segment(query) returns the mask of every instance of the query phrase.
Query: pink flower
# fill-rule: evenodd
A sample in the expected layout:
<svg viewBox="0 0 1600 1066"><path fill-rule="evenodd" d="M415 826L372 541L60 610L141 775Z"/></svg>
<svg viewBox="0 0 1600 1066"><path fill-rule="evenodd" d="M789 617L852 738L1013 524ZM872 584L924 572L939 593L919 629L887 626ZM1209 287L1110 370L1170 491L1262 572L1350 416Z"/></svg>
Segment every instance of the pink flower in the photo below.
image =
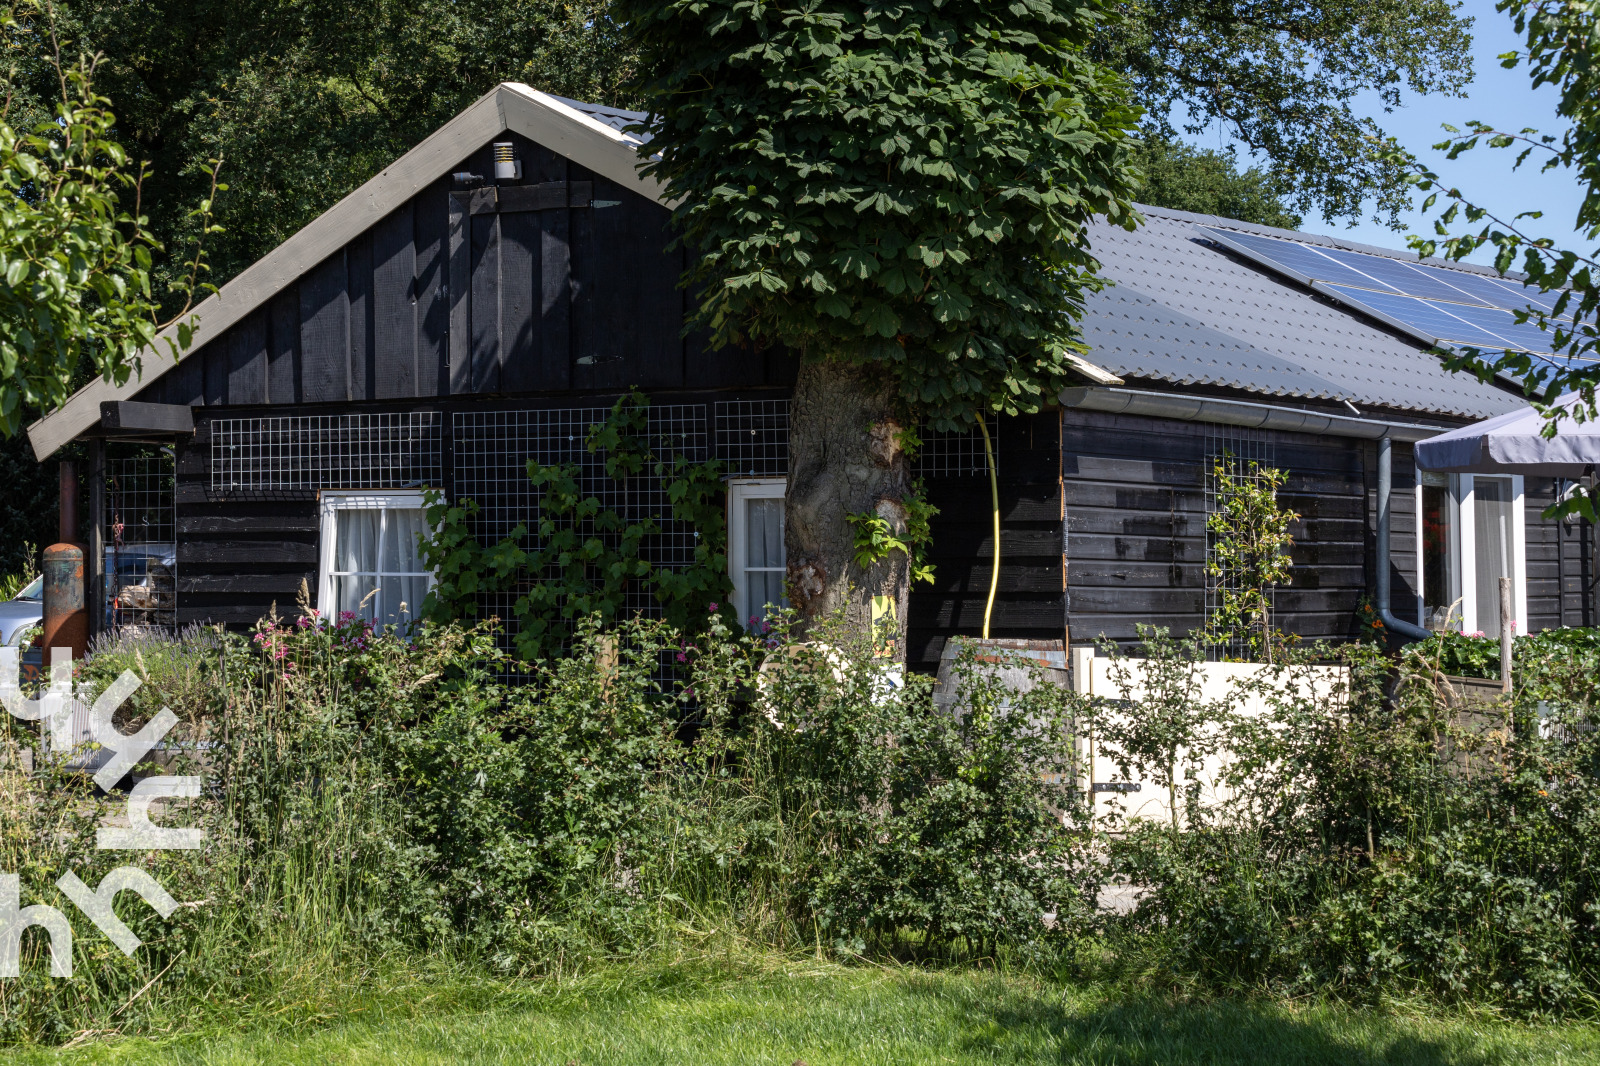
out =
<svg viewBox="0 0 1600 1066"><path fill-rule="evenodd" d="M717 611L719 607L718 603L713 602L708 605L708 613L713 613Z"/></svg>

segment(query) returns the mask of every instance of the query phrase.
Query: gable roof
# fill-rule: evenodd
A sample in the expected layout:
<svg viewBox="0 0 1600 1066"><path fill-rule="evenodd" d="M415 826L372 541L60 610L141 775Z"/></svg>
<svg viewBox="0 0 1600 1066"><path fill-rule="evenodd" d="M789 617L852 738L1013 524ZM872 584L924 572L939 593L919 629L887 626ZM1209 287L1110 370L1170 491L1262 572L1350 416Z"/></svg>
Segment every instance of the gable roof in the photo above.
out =
<svg viewBox="0 0 1600 1066"><path fill-rule="evenodd" d="M563 100L518 83L502 83L196 306L193 312L196 329L195 343L183 355L189 357L388 215L503 131L512 130L614 182L666 205L661 182L637 173L639 136L622 134L621 128L644 118L644 114ZM156 348L142 351L143 372L121 387L97 379L78 391L61 407L27 427L30 441L40 461L100 421L100 402L127 399L176 366L161 342L176 335L176 327L163 332Z"/></svg>
<svg viewBox="0 0 1600 1066"><path fill-rule="evenodd" d="M1244 262L1205 238L1197 226L1257 234L1417 262L1407 253L1189 212L1140 206L1147 223L1132 232L1099 221L1091 227L1091 249L1112 285L1087 298L1083 327L1090 360L1120 376L1181 384L1204 384L1296 399L1355 403L1452 417L1485 418L1524 406L1523 398L1466 374L1450 373L1425 346L1308 290L1304 285ZM1429 262L1468 272L1495 275L1481 268Z"/></svg>

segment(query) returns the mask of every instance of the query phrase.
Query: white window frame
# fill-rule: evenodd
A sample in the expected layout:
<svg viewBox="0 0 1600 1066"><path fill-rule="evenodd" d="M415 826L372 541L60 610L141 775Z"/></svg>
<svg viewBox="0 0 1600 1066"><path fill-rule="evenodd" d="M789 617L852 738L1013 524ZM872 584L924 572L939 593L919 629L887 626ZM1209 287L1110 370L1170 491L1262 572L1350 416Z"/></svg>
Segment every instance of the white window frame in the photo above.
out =
<svg viewBox="0 0 1600 1066"><path fill-rule="evenodd" d="M745 501L753 499L784 499L786 494L786 478L734 478L727 481L727 524L729 539L728 565L733 588L733 602L741 624L745 624L750 617L759 614L763 605L749 604L750 591L745 578L748 554ZM781 568L754 568L772 572Z"/></svg>
<svg viewBox="0 0 1600 1066"><path fill-rule="evenodd" d="M319 493L320 530L317 607L319 616L334 622L333 589L333 565L337 526L336 513L342 510L375 509L379 510L426 509L422 490L395 490L391 491L363 490L354 491L324 490ZM430 591L435 582L435 575L430 571L388 574L375 570L365 571L339 572L338 576L364 575L385 576L425 576ZM414 619L420 617L421 604L410 605Z"/></svg>
<svg viewBox="0 0 1600 1066"><path fill-rule="evenodd" d="M1451 514L1449 549L1453 558L1455 580L1458 584L1451 599L1459 595L1460 602L1455 611L1454 628L1463 632L1475 631L1480 590L1476 589L1475 478L1471 473L1450 475L1448 497ZM1510 479L1512 500L1512 549L1513 611L1517 634L1528 633L1527 609L1526 518L1525 484L1523 475L1485 475L1485 479ZM1419 476L1415 489L1417 599L1418 618L1423 618L1425 568L1423 536L1423 484Z"/></svg>

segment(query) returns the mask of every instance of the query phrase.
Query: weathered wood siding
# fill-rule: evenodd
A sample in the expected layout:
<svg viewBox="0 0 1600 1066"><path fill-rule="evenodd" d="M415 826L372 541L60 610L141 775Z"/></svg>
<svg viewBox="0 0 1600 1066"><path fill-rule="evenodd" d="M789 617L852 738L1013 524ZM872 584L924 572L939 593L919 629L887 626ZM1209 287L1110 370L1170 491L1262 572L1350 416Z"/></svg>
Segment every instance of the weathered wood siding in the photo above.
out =
<svg viewBox="0 0 1600 1066"><path fill-rule="evenodd" d="M1032 416L1001 419L996 439L1001 518L1001 574L991 622L991 637L1064 640L1066 623L1063 576L1059 428L1058 413L1051 411ZM907 660L914 669L934 670L950 635L980 635L993 565L992 505L987 477L968 476L925 479L926 496L940 511L931 521L932 539L929 556L935 568L934 583L914 585L910 600Z"/></svg>
<svg viewBox="0 0 1600 1066"><path fill-rule="evenodd" d="M178 367L140 392L139 400L190 405L327 404L465 395L652 388L711 388L793 384L796 364L782 352L707 351L699 336L682 337L687 295L678 288L685 253L668 250L667 209L509 131L494 139L514 141L524 165L524 185L549 182L588 183L594 201L617 201L615 206L470 213L452 205L451 179L441 179L302 277L263 308L189 354ZM488 144L453 169L492 174Z"/></svg>
<svg viewBox="0 0 1600 1066"><path fill-rule="evenodd" d="M211 419L198 417L194 438L179 441L176 462L177 578L177 624L220 623L236 626L251 626L276 604L280 615L297 617L296 600L303 580L314 600L317 586L318 548L318 505L316 499L263 496L251 499L216 498L209 490Z"/></svg>
<svg viewBox="0 0 1600 1066"><path fill-rule="evenodd" d="M1527 604L1531 631L1560 626L1592 626L1597 623L1594 557L1595 531L1592 524L1582 519L1555 522L1542 518L1542 512L1555 503L1557 487L1555 480L1529 477L1524 482L1525 523L1527 547Z"/></svg>
<svg viewBox="0 0 1600 1066"><path fill-rule="evenodd" d="M1122 642L1136 639L1136 624L1164 626L1181 635L1204 624L1207 583L1205 509L1206 426L1193 423L1069 410L1063 414L1063 492L1066 515L1068 614L1071 641L1084 644L1105 636ZM1269 435L1278 467L1289 472L1282 503L1302 516L1294 528L1294 581L1276 593L1276 624L1307 639L1341 639L1355 635L1357 602L1371 589L1375 520L1375 448L1372 442L1281 433ZM1394 452L1392 583L1396 615L1415 618L1415 527L1410 449L1397 445Z"/></svg>

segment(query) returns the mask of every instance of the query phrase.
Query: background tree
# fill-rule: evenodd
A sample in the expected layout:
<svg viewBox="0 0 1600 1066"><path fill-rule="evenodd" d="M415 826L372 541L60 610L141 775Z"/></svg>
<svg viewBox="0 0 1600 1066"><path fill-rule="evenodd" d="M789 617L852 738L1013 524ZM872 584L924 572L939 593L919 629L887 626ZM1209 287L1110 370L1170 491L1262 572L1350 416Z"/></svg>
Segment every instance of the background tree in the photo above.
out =
<svg viewBox="0 0 1600 1066"><path fill-rule="evenodd" d="M1302 222L1301 216L1290 211L1284 200L1284 183L1255 166L1241 172L1231 155L1190 146L1180 142L1149 135L1135 151L1132 159L1144 176L1138 195L1139 202L1151 205L1230 218L1262 225L1298 230Z"/></svg>
<svg viewBox="0 0 1600 1066"><path fill-rule="evenodd" d="M1446 364L1488 380L1499 374L1519 381L1546 417L1545 435L1554 437L1565 417L1581 422L1597 417L1596 390L1600 375L1600 249L1580 252L1529 232L1543 212L1533 208L1508 219L1489 211L1390 141L1391 160L1409 169L1413 182L1428 194L1425 210L1442 200L1447 206L1435 222L1435 238L1413 237L1410 244L1421 255L1461 260L1486 247L1495 249L1495 267L1503 273L1518 267L1529 285L1560 295L1549 312L1534 308L1518 313L1519 320L1536 323L1550 334L1551 355L1465 348L1447 355ZM1469 122L1464 132L1448 126L1451 137L1435 146L1452 160L1481 146L1514 150L1516 168L1531 164L1567 172L1586 191L1574 223L1583 240L1600 241L1600 66L1600 8L1582 0L1500 0L1496 10L1509 15L1527 47L1501 56L1505 68L1526 67L1534 87L1553 85L1559 93L1556 113L1572 125L1560 134L1543 134L1532 128L1506 132L1480 122ZM1551 507L1547 515L1582 513L1592 521L1600 520L1600 486L1592 486ZM1572 391L1579 394L1579 403L1555 407L1552 401ZM1452 227L1464 221L1475 228L1452 235Z"/></svg>
<svg viewBox="0 0 1600 1066"><path fill-rule="evenodd" d="M631 66L621 33L607 15L605 0L498 2L487 0L379 0L358 4L321 0L60 0L57 30L72 47L104 54L95 84L116 105L118 138L132 156L151 161L143 197L155 236L169 245L193 235L187 211L205 193L207 160L221 157L239 180L218 206L217 221L226 229L212 244L212 262L219 285L274 247L502 80L525 80L546 91L613 104L626 102L616 89ZM53 77L43 57L32 55L18 70L23 105L51 100Z"/></svg>
<svg viewBox="0 0 1600 1066"><path fill-rule="evenodd" d="M1096 39L1097 56L1128 79L1136 101L1147 110L1147 134L1157 139L1207 132L1216 124L1264 159L1269 176L1281 183L1289 206L1299 214L1316 210L1331 218L1361 216L1366 201L1375 201L1378 215L1393 219L1411 204L1407 169L1375 147L1381 134L1377 121L1354 111L1356 99L1374 93L1386 109L1399 105L1403 93L1460 95L1471 76L1470 19L1457 14L1450 0L1135 0L1119 5L1123 18L1103 23Z"/></svg>
<svg viewBox="0 0 1600 1066"><path fill-rule="evenodd" d="M121 146L112 138L113 117L92 85L96 62L92 57L67 66L55 48L53 36L13 10L0 17L0 33L11 48L45 45L56 72L59 96L50 114L19 130L10 123L11 93L0 111L0 359L0 435L15 435L26 409L56 407L72 393L80 367L120 384L138 371L142 351L155 347L157 334L172 322L162 322L150 276L154 253L162 251L138 213L137 180ZM204 263L197 250L167 287L187 306ZM191 340L179 308L177 335L161 354L175 357ZM209 195L198 211L202 234L208 229Z"/></svg>
<svg viewBox="0 0 1600 1066"><path fill-rule="evenodd" d="M802 356L792 407L786 533L790 596L807 619L845 608L856 626L868 625L874 598L887 598L904 620L908 585L907 553L890 552L864 567L855 562L850 515L875 514L904 540L910 487L903 433L920 414L939 427L967 425L982 411L1033 411L1065 383L1082 347L1069 340L1094 270L1082 230L1100 213L1131 225L1127 202L1134 188L1124 143L1136 119L1119 79L1092 60L1085 47L1110 3L1041 2L1001 5L975 0L915 0L885 8L832 0L756 6L737 0L623 0L612 8L636 32L644 70L661 72L642 86L655 120L649 170L667 182L682 238L702 254L687 277L700 294L694 324L709 329L713 345L787 346Z"/></svg>

